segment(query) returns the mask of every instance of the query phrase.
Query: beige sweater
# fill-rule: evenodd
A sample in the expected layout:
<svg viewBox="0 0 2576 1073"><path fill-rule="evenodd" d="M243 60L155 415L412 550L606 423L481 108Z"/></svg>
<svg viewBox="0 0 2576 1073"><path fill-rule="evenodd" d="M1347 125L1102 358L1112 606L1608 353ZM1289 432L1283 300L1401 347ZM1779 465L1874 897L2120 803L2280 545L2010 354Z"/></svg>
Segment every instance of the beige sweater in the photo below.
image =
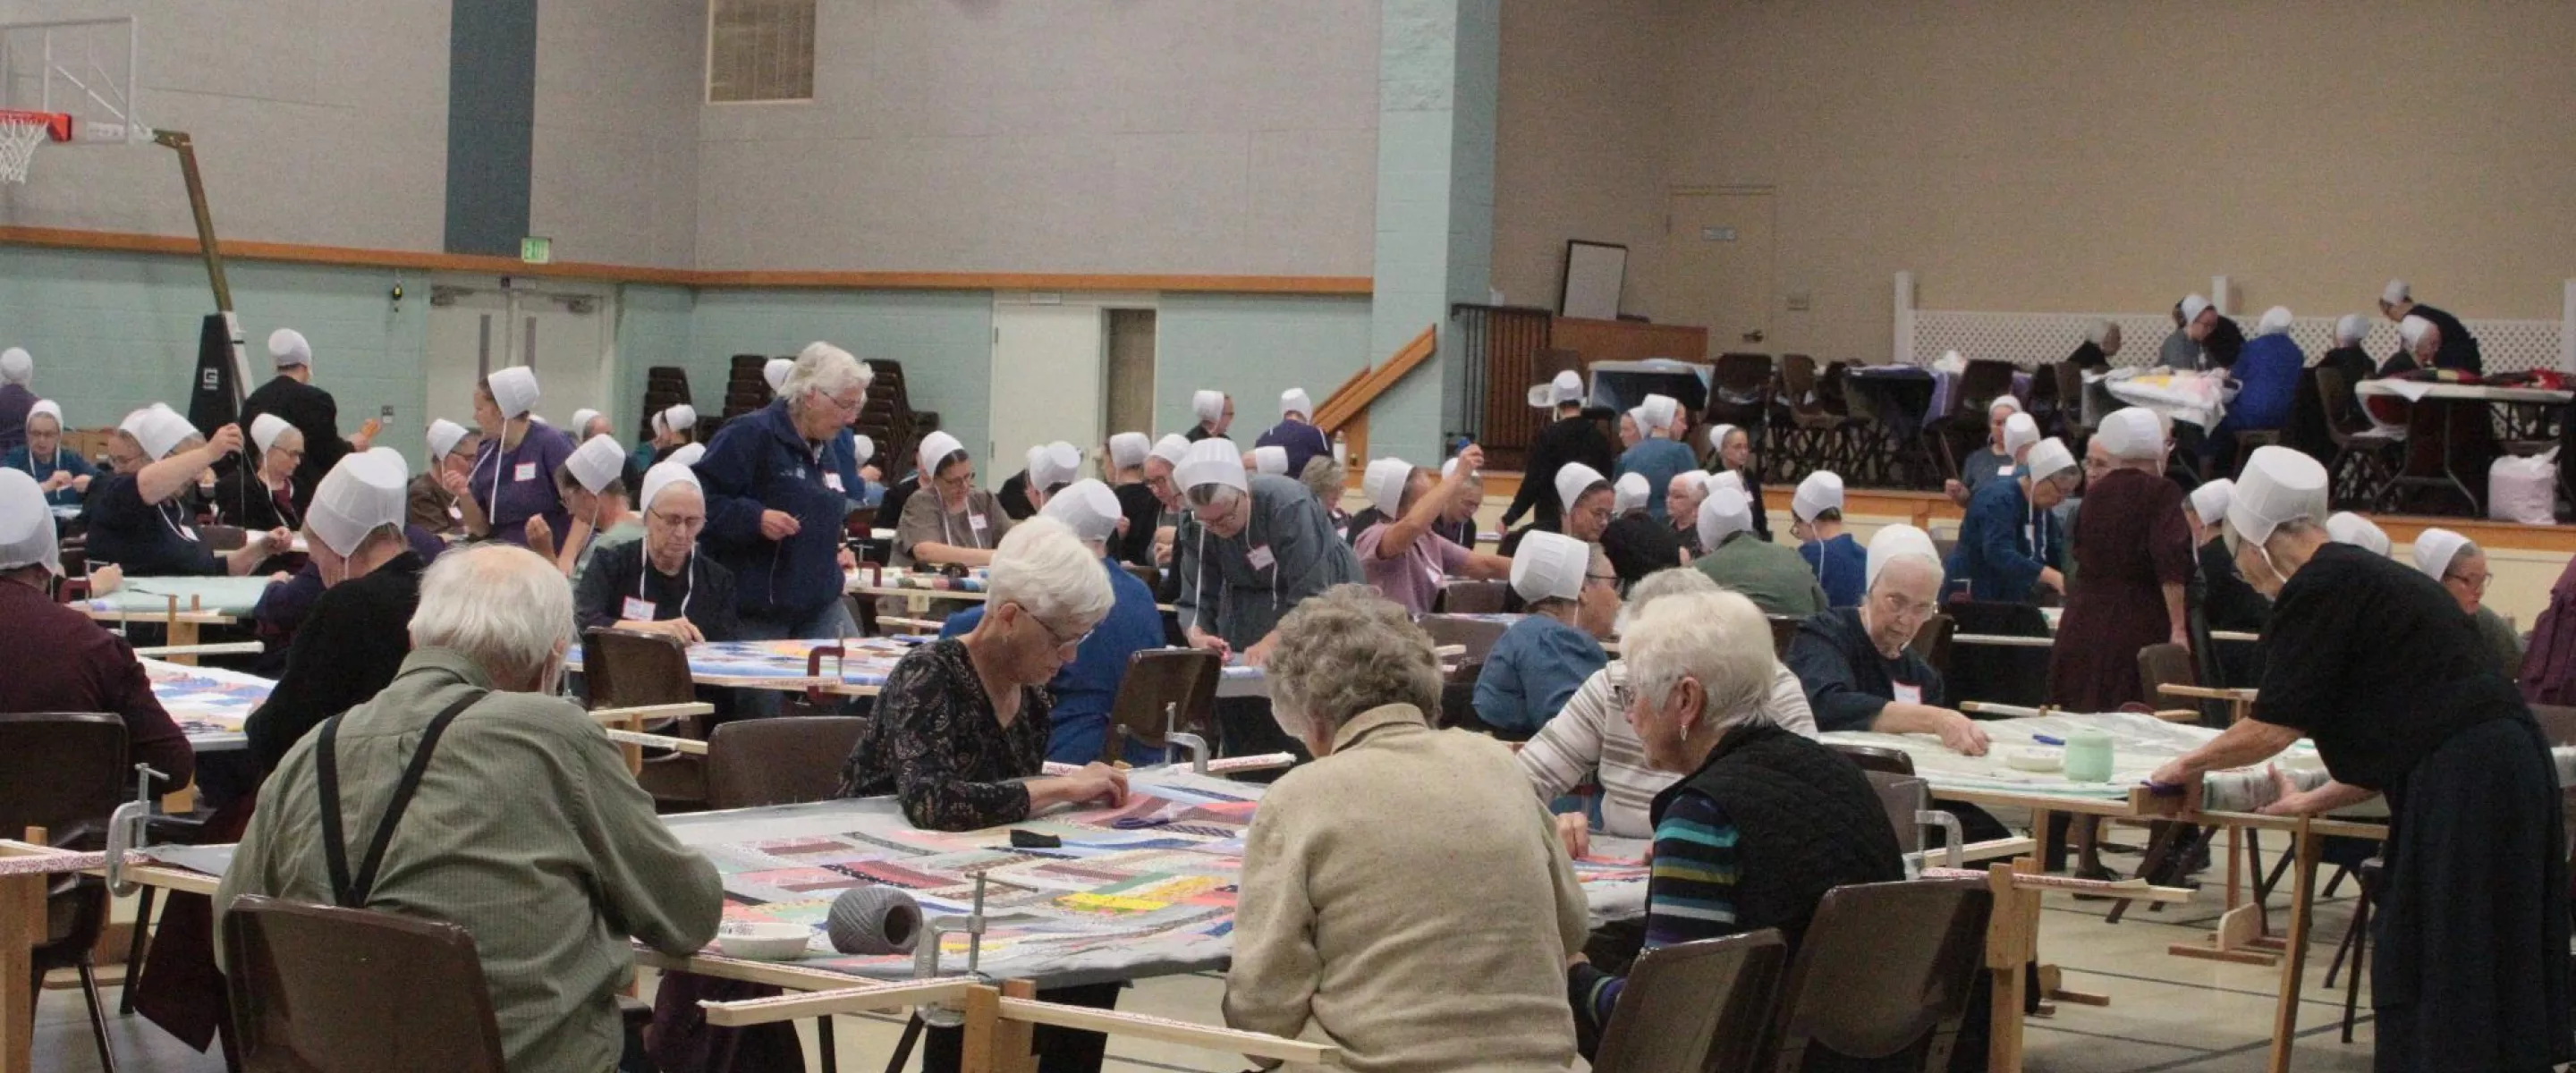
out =
<svg viewBox="0 0 2576 1073"><path fill-rule="evenodd" d="M1504 745L1460 730L1433 731L1413 706L1390 705L1357 715L1336 733L1333 753L1280 779L1265 796L1247 836L1224 1013L1232 1026L1330 1043L1345 1049L1346 1067L1366 1073L1561 1071L1575 1058L1574 1031L1564 984L1567 954L1580 950L1588 929L1584 896L1551 823Z"/></svg>

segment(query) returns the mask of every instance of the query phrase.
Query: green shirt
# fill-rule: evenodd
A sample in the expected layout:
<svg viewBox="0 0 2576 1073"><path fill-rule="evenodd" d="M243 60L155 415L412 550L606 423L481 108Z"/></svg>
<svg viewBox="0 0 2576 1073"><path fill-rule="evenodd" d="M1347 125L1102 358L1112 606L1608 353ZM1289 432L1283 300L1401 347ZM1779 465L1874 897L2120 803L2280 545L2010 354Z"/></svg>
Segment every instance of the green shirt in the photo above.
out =
<svg viewBox="0 0 2576 1073"><path fill-rule="evenodd" d="M714 936L722 911L722 889L714 866L671 834L598 725L569 701L532 694L493 692L457 716L443 735L384 856L368 908L463 925L475 939L510 1069L602 1073L615 1067L623 1048L615 995L631 974L630 935L670 955L692 954ZM427 724L451 703L492 683L480 668L452 650L414 650L391 686L343 715L336 742L345 840L354 873ZM334 901L320 826L316 732L292 747L261 791L261 802L215 897L218 915L245 893L326 905Z"/></svg>
<svg viewBox="0 0 2576 1073"><path fill-rule="evenodd" d="M640 516L630 514L605 531L594 535L576 559L575 568L570 580L576 592L594 556L608 549L642 540L647 532Z"/></svg>
<svg viewBox="0 0 2576 1073"><path fill-rule="evenodd" d="M1826 610L1828 602L1814 572L1793 548L1766 542L1750 533L1738 533L1692 563L1697 569L1729 590L1747 597L1767 615L1803 618Z"/></svg>

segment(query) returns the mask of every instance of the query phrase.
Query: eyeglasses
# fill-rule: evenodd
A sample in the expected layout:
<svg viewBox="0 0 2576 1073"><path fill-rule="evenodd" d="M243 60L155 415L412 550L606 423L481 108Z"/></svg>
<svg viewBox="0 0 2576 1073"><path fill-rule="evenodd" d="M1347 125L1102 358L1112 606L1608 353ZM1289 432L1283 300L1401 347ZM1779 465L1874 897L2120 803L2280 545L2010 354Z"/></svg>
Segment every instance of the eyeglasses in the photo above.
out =
<svg viewBox="0 0 2576 1073"><path fill-rule="evenodd" d="M685 533L694 533L703 529L707 521L705 515L674 515L658 510L647 511L647 518L656 524Z"/></svg>
<svg viewBox="0 0 2576 1073"><path fill-rule="evenodd" d="M1918 622L1934 613L1938 609L1935 603L1913 601L1891 592L1870 598L1878 610L1896 620Z"/></svg>
<svg viewBox="0 0 2576 1073"><path fill-rule="evenodd" d="M1086 629L1069 638L1057 631L1054 627L1038 617L1023 605L1014 602L1011 606L1019 609L1029 620L1037 624L1059 651L1069 655L1094 633L1094 629Z"/></svg>
<svg viewBox="0 0 2576 1073"><path fill-rule="evenodd" d="M1598 574L1586 573L1585 578L1587 584L1596 583L1607 586L1615 586L1620 580L1616 574Z"/></svg>
<svg viewBox="0 0 2576 1073"><path fill-rule="evenodd" d="M865 394L863 389L849 394L847 401L837 397L823 396L824 400L838 412L854 414L864 406Z"/></svg>
<svg viewBox="0 0 2576 1073"><path fill-rule="evenodd" d="M2445 582L2454 582L2467 587L2474 592L2483 592L2488 588L2493 579L2491 571L2474 575L2451 574L2445 577Z"/></svg>

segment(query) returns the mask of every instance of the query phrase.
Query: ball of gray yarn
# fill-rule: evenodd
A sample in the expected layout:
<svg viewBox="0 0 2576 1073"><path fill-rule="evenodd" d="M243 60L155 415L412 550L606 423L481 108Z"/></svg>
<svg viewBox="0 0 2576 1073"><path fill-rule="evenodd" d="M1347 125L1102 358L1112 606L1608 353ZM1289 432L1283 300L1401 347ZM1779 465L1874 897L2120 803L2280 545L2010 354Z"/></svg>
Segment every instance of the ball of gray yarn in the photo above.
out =
<svg viewBox="0 0 2576 1073"><path fill-rule="evenodd" d="M847 889L835 899L828 916L827 932L834 949L847 954L879 955L908 953L913 950L921 932L922 914L914 897L902 889L879 885L865 885Z"/></svg>

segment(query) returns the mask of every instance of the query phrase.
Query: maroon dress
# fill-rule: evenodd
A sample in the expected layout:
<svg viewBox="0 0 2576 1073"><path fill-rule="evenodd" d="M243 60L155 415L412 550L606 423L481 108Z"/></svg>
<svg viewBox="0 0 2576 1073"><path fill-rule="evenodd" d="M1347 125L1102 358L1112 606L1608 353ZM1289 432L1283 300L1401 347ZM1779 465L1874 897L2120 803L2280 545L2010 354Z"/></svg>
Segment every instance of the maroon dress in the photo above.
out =
<svg viewBox="0 0 2576 1073"><path fill-rule="evenodd" d="M2071 540L2077 570L2052 652L2049 695L2054 706L2077 712L2109 711L2145 699L2136 657L2142 648L2169 640L2172 632L2161 586L2187 584L2195 565L2190 529L2181 512L2183 492L2163 477L2122 468L2095 481L2082 503Z"/></svg>

